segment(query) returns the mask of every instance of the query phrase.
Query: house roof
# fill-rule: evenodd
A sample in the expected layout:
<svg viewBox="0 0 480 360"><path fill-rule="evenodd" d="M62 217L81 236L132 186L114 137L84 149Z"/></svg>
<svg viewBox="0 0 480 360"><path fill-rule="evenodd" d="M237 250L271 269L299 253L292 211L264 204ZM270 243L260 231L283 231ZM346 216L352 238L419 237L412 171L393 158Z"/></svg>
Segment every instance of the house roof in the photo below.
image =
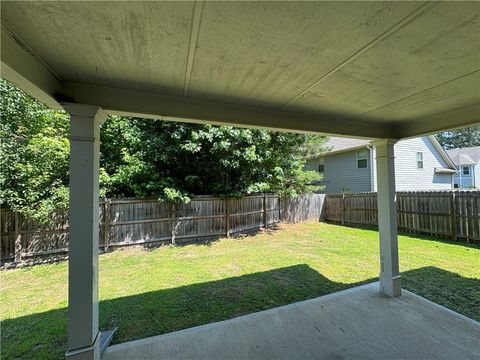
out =
<svg viewBox="0 0 480 360"><path fill-rule="evenodd" d="M448 155L449 155L456 166L463 165L472 165L476 164L480 162L480 145L475 147L457 148L458 149L447 150Z"/></svg>
<svg viewBox="0 0 480 360"><path fill-rule="evenodd" d="M352 150L358 148L366 147L373 140L365 139L342 138L338 137L330 137L325 146L328 148L328 153L333 152L337 152L347 150Z"/></svg>

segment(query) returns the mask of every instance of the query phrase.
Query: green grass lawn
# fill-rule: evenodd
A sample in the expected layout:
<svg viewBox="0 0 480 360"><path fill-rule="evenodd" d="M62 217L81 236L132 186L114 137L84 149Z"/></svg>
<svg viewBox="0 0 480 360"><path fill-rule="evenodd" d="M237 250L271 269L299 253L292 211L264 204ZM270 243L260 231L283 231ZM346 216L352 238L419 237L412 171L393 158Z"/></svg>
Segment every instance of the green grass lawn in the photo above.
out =
<svg viewBox="0 0 480 360"><path fill-rule="evenodd" d="M153 250L126 249L100 255L100 329L118 328L113 344L160 334L241 315L323 295L375 280L378 276L378 233L373 230L351 228L318 223L287 225L281 229L239 239L224 239L210 244L164 247ZM1 359L61 359L65 351L67 319L67 262L1 272ZM480 321L480 247L416 236L404 235L399 237L400 259L403 287L472 318Z"/></svg>

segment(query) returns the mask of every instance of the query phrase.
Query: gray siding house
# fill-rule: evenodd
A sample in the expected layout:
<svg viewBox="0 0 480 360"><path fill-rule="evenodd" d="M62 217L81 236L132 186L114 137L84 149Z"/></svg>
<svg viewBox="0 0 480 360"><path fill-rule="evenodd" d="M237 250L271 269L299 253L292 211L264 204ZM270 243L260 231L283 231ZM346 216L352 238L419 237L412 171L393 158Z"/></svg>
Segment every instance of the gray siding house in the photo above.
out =
<svg viewBox="0 0 480 360"><path fill-rule="evenodd" d="M311 158L307 160L306 169L318 171L323 174L323 179L319 182L324 186L323 193L360 192L377 191L375 149L370 140L342 138L331 137L327 144L329 151L320 157ZM447 190L453 187L452 175L456 173L455 165L443 148L433 136L426 136L418 138L403 140L395 144L395 159L396 187L397 191L422 190Z"/></svg>
<svg viewBox="0 0 480 360"><path fill-rule="evenodd" d="M453 175L453 184L454 188L480 188L480 145L475 147L471 147L448 150L447 152L450 157L458 169L457 173Z"/></svg>

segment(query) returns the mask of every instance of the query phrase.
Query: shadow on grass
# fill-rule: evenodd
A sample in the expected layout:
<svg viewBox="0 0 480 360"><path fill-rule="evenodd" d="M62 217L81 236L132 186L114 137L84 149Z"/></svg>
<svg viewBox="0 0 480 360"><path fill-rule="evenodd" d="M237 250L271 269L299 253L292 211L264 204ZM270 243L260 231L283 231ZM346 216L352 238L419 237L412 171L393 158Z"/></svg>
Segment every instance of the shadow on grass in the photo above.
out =
<svg viewBox="0 0 480 360"><path fill-rule="evenodd" d="M198 237L184 238L180 236L175 240L174 246L180 247L189 245L210 246L214 243L226 238L228 237L224 234L220 235L206 235ZM277 231L282 229L281 223L269 224L267 228L261 227L243 230L240 230L230 233L230 237L234 239L241 239L255 236L260 234L275 235ZM134 247L141 248L146 251L153 250L163 246L173 245L171 241L167 240L162 241L151 242L143 244L137 244L133 243L120 246L118 249L125 249L129 247ZM107 251L110 252L117 250L115 247L111 248Z"/></svg>
<svg viewBox="0 0 480 360"><path fill-rule="evenodd" d="M305 264L216 281L145 293L100 302L100 329L108 329L119 327L112 343L118 343L165 333L238 316L324 295L377 280L372 278L358 283L344 284L331 281ZM2 359L55 359L62 358L65 351L67 323L67 308L6 320L2 323ZM456 274L433 267L428 267L403 273L404 288L480 321L480 280L464 278Z"/></svg>

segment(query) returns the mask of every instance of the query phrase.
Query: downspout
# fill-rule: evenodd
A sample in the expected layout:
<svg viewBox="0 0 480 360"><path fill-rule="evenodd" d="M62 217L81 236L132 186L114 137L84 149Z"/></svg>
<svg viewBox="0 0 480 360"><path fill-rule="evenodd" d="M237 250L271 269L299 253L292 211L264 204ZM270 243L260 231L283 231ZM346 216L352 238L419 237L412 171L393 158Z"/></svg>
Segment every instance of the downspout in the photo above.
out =
<svg viewBox="0 0 480 360"><path fill-rule="evenodd" d="M376 191L374 189L374 170L373 163L374 165L373 152L373 147L369 145L367 145L367 149L369 150L370 154L370 184L371 182L370 187L371 187L370 191L372 192Z"/></svg>
<svg viewBox="0 0 480 360"><path fill-rule="evenodd" d="M475 169L475 165L470 165L470 171L472 178L472 187L473 189L476 188Z"/></svg>

